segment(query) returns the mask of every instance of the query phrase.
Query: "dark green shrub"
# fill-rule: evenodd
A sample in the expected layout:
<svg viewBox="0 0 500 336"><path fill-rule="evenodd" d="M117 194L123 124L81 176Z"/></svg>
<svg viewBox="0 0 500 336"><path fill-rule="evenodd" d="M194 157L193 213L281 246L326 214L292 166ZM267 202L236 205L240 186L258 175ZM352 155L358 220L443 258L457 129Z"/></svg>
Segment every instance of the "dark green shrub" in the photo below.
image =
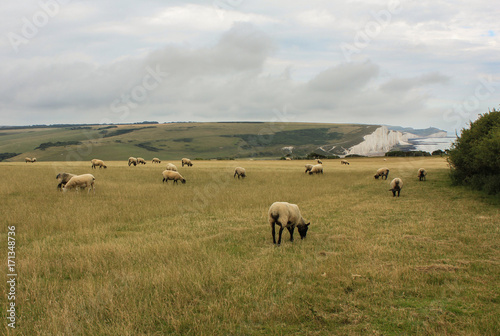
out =
<svg viewBox="0 0 500 336"><path fill-rule="evenodd" d="M463 129L460 135L450 150L448 159L451 169L451 178L454 184L461 185L468 185L475 189L483 190L491 194L495 194L500 193L500 112L494 109L493 111L482 115L475 121L470 123L470 129Z"/></svg>

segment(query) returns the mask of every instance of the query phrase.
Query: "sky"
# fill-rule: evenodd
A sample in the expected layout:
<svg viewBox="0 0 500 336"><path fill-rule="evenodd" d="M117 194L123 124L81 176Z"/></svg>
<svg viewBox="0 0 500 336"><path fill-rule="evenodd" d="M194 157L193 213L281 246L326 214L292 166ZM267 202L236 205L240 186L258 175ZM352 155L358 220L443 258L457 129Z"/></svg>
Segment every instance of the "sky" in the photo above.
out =
<svg viewBox="0 0 500 336"><path fill-rule="evenodd" d="M125 123L147 121L169 122L178 121L248 121L382 124L419 128L436 127L454 134L482 114L499 107L500 77L500 5L491 0L405 1L400 0L318 1L209 0L205 1L115 0L102 1L54 0L0 1L0 63L0 125L64 124L69 123Z"/></svg>

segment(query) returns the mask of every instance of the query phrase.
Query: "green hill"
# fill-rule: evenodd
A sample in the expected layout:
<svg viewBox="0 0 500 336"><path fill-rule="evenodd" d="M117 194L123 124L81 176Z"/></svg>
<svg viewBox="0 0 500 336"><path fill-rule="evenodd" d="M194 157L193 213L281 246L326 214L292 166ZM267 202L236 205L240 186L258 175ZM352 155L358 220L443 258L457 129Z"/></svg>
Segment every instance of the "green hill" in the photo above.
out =
<svg viewBox="0 0 500 336"><path fill-rule="evenodd" d="M32 127L0 128L0 159L7 161L23 161L25 157L36 157L38 161L80 161L95 158L106 160L127 160L129 156L142 157L148 160L157 157L163 160L178 159L183 157L207 159L216 158L261 157L279 157L291 152L282 147L293 147L292 155L303 155L314 152L326 155L343 154L343 148L348 148L362 141L364 135L372 133L379 125L341 124L246 122L228 122L188 123L104 125L75 125Z"/></svg>

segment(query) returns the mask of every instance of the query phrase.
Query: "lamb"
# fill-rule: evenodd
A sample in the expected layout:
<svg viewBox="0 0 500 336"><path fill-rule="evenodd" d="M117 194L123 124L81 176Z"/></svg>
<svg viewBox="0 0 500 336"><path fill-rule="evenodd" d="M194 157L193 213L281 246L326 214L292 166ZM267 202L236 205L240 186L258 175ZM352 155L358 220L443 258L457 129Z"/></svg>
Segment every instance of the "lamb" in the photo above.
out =
<svg viewBox="0 0 500 336"><path fill-rule="evenodd" d="M306 164L305 167L306 168L305 173L310 172L313 167L313 165L311 164Z"/></svg>
<svg viewBox="0 0 500 336"><path fill-rule="evenodd" d="M182 163L182 167L184 167L184 165L188 165L186 166L191 167L193 164L190 159L186 158L182 158L181 163Z"/></svg>
<svg viewBox="0 0 500 336"><path fill-rule="evenodd" d="M246 170L244 168L240 167L236 167L235 170L233 177L233 178L237 176L238 176L238 180L241 176L241 178L245 178L246 176Z"/></svg>
<svg viewBox="0 0 500 336"><path fill-rule="evenodd" d="M275 224L280 226L278 240L277 245L281 244L282 233L285 227L287 228L290 234L290 241L294 242L293 241L293 233L296 225L302 240L306 237L307 232L310 222L306 224L305 220L301 215L300 211L297 205L286 202L274 202L269 209L268 215L268 219L272 229L273 244L276 244L275 231Z"/></svg>
<svg viewBox="0 0 500 336"><path fill-rule="evenodd" d="M323 174L323 168L322 164L316 164L318 165L314 165L309 172L310 175L322 173L320 174Z"/></svg>
<svg viewBox="0 0 500 336"><path fill-rule="evenodd" d="M320 159L316 159L316 160L318 164L322 164L323 163Z"/></svg>
<svg viewBox="0 0 500 336"><path fill-rule="evenodd" d="M175 171L177 171L177 167L173 164L172 163L168 163L166 166L166 170Z"/></svg>
<svg viewBox="0 0 500 336"><path fill-rule="evenodd" d="M135 167L137 164L137 159L134 157L129 157L128 162L128 166L131 166L133 164Z"/></svg>
<svg viewBox="0 0 500 336"><path fill-rule="evenodd" d="M161 160L157 158L153 158L152 161L152 163L161 163Z"/></svg>
<svg viewBox="0 0 500 336"><path fill-rule="evenodd" d="M89 194L90 192L91 188L95 194L95 186L94 188L95 177L91 174L82 174L84 175L79 175L71 177L71 178L62 189L65 192L69 190L75 188L77 191L81 188L85 189L85 188L89 187L88 192Z"/></svg>
<svg viewBox="0 0 500 336"><path fill-rule="evenodd" d="M420 181L422 181L426 180L426 177L427 173L425 169L424 168L420 168L418 171L418 176L416 177L418 177Z"/></svg>
<svg viewBox="0 0 500 336"><path fill-rule="evenodd" d="M385 167L383 168L379 168L374 176L376 180L377 179L378 179L381 175L383 180L385 176L386 181L387 180L389 172L389 169Z"/></svg>
<svg viewBox="0 0 500 336"><path fill-rule="evenodd" d="M137 164L144 164L145 166L146 162L143 158L138 157L137 160Z"/></svg>
<svg viewBox="0 0 500 336"><path fill-rule="evenodd" d="M92 166L92 168L96 169L97 165L100 168L107 168L107 166L103 163L105 162L99 159L93 159L91 160Z"/></svg>
<svg viewBox="0 0 500 336"><path fill-rule="evenodd" d="M343 159L341 160L341 164L347 165L351 165L350 164L347 160Z"/></svg>
<svg viewBox="0 0 500 336"><path fill-rule="evenodd" d="M77 176L74 174L64 172L57 174L56 178L59 182L58 186L57 184L57 189L62 189L73 176Z"/></svg>
<svg viewBox="0 0 500 336"><path fill-rule="evenodd" d="M168 180L172 180L174 181L172 182L177 184L179 180L184 184L186 183L186 181L181 175L181 174L176 171L166 170L162 172L163 178L163 182L167 182L168 185Z"/></svg>
<svg viewBox="0 0 500 336"><path fill-rule="evenodd" d="M396 191L398 197L400 196L400 192L403 186L403 183L401 179L399 178L395 178L390 182L391 189L388 189L393 192L393 197L397 196L396 195Z"/></svg>

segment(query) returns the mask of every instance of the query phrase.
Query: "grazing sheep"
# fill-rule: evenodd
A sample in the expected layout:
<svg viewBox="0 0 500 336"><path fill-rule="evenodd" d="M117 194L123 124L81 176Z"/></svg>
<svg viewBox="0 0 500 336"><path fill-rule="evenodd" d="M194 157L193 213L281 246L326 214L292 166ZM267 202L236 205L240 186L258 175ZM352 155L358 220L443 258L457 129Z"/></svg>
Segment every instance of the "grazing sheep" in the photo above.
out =
<svg viewBox="0 0 500 336"><path fill-rule="evenodd" d="M322 164L316 164L318 165L314 165L309 172L310 175L322 173L320 174L323 174L323 168Z"/></svg>
<svg viewBox="0 0 500 336"><path fill-rule="evenodd" d="M285 160L289 161L293 160L289 157L286 157Z"/></svg>
<svg viewBox="0 0 500 336"><path fill-rule="evenodd" d="M105 162L99 159L92 159L91 162L92 164L92 168L96 169L96 167L103 168L107 168L107 166L103 163Z"/></svg>
<svg viewBox="0 0 500 336"><path fill-rule="evenodd" d="M418 177L420 181L422 181L426 180L426 177L427 173L425 169L424 168L420 168L418 171L418 176L416 177Z"/></svg>
<svg viewBox="0 0 500 336"><path fill-rule="evenodd" d="M137 164L138 163L136 158L134 157L129 157L128 162L128 166L131 166L133 164L135 167Z"/></svg>
<svg viewBox="0 0 500 336"><path fill-rule="evenodd" d="M268 219L272 229L273 244L276 244L275 231L275 224L280 226L278 240L277 245L281 245L282 232L286 226L290 234L290 241L293 241L293 233L296 225L302 240L306 237L307 231L310 223L306 223L304 219L301 215L300 211L297 205L286 202L274 202L269 209L268 215Z"/></svg>
<svg viewBox="0 0 500 336"><path fill-rule="evenodd" d="M381 175L383 180L385 176L386 181L387 180L389 172L389 169L384 167L385 168L379 168L374 176L376 180L377 179L378 179Z"/></svg>
<svg viewBox="0 0 500 336"><path fill-rule="evenodd" d="M181 163L182 163L182 167L184 167L184 165L188 165L186 166L191 167L193 164L191 160L187 158L182 158Z"/></svg>
<svg viewBox="0 0 500 336"><path fill-rule="evenodd" d="M82 174L84 175L79 175L71 177L71 178L62 189L65 192L69 190L74 188L78 191L81 188L85 189L85 188L89 187L88 192L89 194L90 192L91 188L95 194L95 186L94 188L95 177L91 174Z"/></svg>
<svg viewBox="0 0 500 336"><path fill-rule="evenodd" d="M33 163L37 161L37 159L36 158L32 158L31 161Z"/></svg>
<svg viewBox="0 0 500 336"><path fill-rule="evenodd" d="M318 164L322 164L323 163L320 159L316 159L316 160Z"/></svg>
<svg viewBox="0 0 500 336"><path fill-rule="evenodd" d="M341 160L341 164L347 165L351 165L350 164L347 160L343 159Z"/></svg>
<svg viewBox="0 0 500 336"><path fill-rule="evenodd" d="M166 170L175 171L177 171L177 167L173 164L172 163L168 163L166 166Z"/></svg>
<svg viewBox="0 0 500 336"><path fill-rule="evenodd" d="M313 167L313 165L311 164L306 164L305 167L306 168L305 173L310 172Z"/></svg>
<svg viewBox="0 0 500 336"><path fill-rule="evenodd" d="M144 164L145 166L146 162L143 158L138 157L140 158L137 158L137 164Z"/></svg>
<svg viewBox="0 0 500 336"><path fill-rule="evenodd" d="M246 176L246 170L244 168L240 167L236 167L235 170L233 177L233 178L237 176L238 176L238 180L241 176L241 178L245 178Z"/></svg>
<svg viewBox="0 0 500 336"><path fill-rule="evenodd" d="M57 175L56 178L59 182L58 186L57 184L57 189L62 189L73 176L77 176L74 174L62 172Z"/></svg>
<svg viewBox="0 0 500 336"><path fill-rule="evenodd" d="M162 172L163 178L163 182L167 182L168 185L168 180L173 180L173 183L178 183L179 179L183 184L187 182L186 181L181 175L181 174L176 171L166 170Z"/></svg>
<svg viewBox="0 0 500 336"><path fill-rule="evenodd" d="M32 161L32 159L28 157L26 157L25 160L26 163L29 163L27 162L31 163Z"/></svg>
<svg viewBox="0 0 500 336"><path fill-rule="evenodd" d="M397 196L396 195L396 191L398 197L400 196L400 192L403 186L403 183L401 179L399 178L395 178L390 182L391 189L388 189L393 192L393 197Z"/></svg>
<svg viewBox="0 0 500 336"><path fill-rule="evenodd" d="M157 158L153 158L152 161L152 163L161 163L161 160Z"/></svg>

